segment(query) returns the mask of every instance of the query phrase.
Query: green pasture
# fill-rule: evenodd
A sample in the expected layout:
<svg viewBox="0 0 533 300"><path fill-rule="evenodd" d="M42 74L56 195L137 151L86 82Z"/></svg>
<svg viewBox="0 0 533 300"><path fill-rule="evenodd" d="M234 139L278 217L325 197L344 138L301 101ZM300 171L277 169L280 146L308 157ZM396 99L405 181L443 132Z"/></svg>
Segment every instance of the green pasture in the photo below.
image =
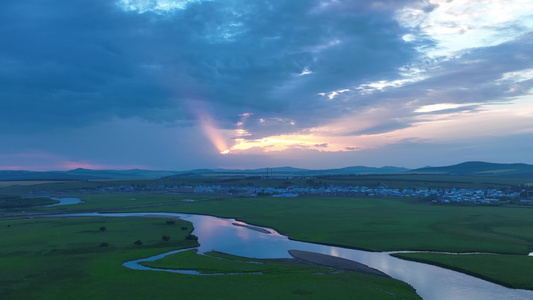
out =
<svg viewBox="0 0 533 300"><path fill-rule="evenodd" d="M0 193L30 193L35 195L48 194L52 192L69 190L88 189L94 189L102 185L103 187L102 182L92 181L12 181L4 181L0 186Z"/></svg>
<svg viewBox="0 0 533 300"><path fill-rule="evenodd" d="M477 252L498 253L503 255L476 256L473 264L463 263L458 255L445 259L439 258L432 262L510 286L533 289L533 279L525 275L531 270L530 262L533 258L525 256L533 250L533 208L525 206L469 206L433 205L410 198L308 197L284 198L259 197L243 198L214 198L204 195L172 195L160 193L83 193L78 191L67 194L82 198L86 203L52 208L36 208L37 211L51 210L65 212L72 211L123 211L196 213L235 218L252 224L273 228L293 239L378 251L421 250L448 252ZM96 247L98 253L114 250L104 257L110 260L112 256L121 261L121 256L147 249L133 248L132 241L129 237L124 245L124 251L109 241L110 247ZM490 182L496 178L474 177L479 181L467 183L467 177L457 181L469 185L489 185L518 183L518 179L501 179L497 182ZM0 234L15 227L3 227L9 220L1 219L0 224ZM503 270L489 275L481 266L490 266L495 270ZM436 181L449 182L446 178L455 176L445 176L426 184L433 185ZM25 222L43 222L52 220L34 220ZM0 268L6 260L3 256L0 260ZM101 237L100 232L94 232L94 237ZM396 179L389 174L390 183ZM116 276L124 274L116 270ZM199 256L203 261L209 257ZM41 228L35 223L32 228ZM56 229L69 226L55 226ZM164 245L157 241L157 247ZM1 247L0 254L6 253ZM13 255L13 260L21 258ZM423 257L429 261L433 257ZM410 183L403 182L407 188ZM105 233L114 233L108 229ZM48 230L51 225L44 225ZM69 182L61 184L74 184Z"/></svg>
<svg viewBox="0 0 533 300"><path fill-rule="evenodd" d="M154 180L149 183L151 185L189 185L194 186L201 185L246 186L281 188L293 185L317 187L330 185L343 186L365 186L375 188L381 186L391 188L402 188L406 189L413 188L450 188L454 187L459 188L493 188L497 189L532 183L533 179L529 178L483 177L484 176L466 176L431 174L393 174L389 175L341 175L327 176L280 178L263 179L258 176L240 177L202 177L166 178Z"/></svg>
<svg viewBox="0 0 533 300"><path fill-rule="evenodd" d="M0 219L0 226L0 274L0 299L173 299L177 297L187 299L302 299L323 299L327 296L341 298L354 297L364 299L420 299L409 285L394 279L348 272L334 273L329 269L307 266L302 266L269 261L256 262L262 265L246 263L246 259L219 254L208 256L188 252L170 257L163 262L164 267L170 268L182 264L188 268L202 270L242 270L242 265L251 265L253 270L262 270L265 274L250 274L219 276L207 276L187 275L163 272L130 270L122 266L123 262L183 248L189 248L197 245L195 241L184 239L192 230L191 223L181 220L172 220L157 218L60 218L56 219ZM171 240L164 242L162 235L168 235ZM134 244L138 240L142 241L141 245Z"/></svg>
<svg viewBox="0 0 533 300"><path fill-rule="evenodd" d="M309 187L317 187L330 185L343 186L357 186L399 188L407 189L414 188L486 188L492 188L496 189L509 188L520 185L533 184L533 178L517 178L449 175L433 174L392 174L390 175L347 175L304 177L277 178L263 179L259 176L229 176L165 178L157 179L137 179L103 180L73 181L26 181L0 182L0 193L31 193L35 195L67 191L74 192L81 190L93 190L97 188L125 186L144 187L142 186L155 187L162 185L173 186L219 185L229 187L244 186L279 188L283 188L293 185Z"/></svg>
<svg viewBox="0 0 533 300"><path fill-rule="evenodd" d="M431 174L392 174L390 175L357 175L335 176L322 176L315 179L317 181L322 181L329 184L338 185L348 184L355 185L373 187L383 186L390 188L450 188L454 187L459 188L482 188L487 189L492 188L496 189L507 188L518 185L531 183L533 179L529 178L486 177L482 176L465 176L453 175Z"/></svg>
<svg viewBox="0 0 533 300"><path fill-rule="evenodd" d="M0 189L5 188L16 186L21 187L19 186L36 185L47 184L54 183L58 183L58 181L48 181L44 180L40 181L29 180L11 181L12 180L8 181L0 181Z"/></svg>
<svg viewBox="0 0 533 300"><path fill-rule="evenodd" d="M255 197L253 198L230 198L183 203L182 205L155 207L136 210L165 211L205 214L239 219L248 223L273 228L294 239L305 241L339 245L376 251L413 250L422 250L460 252L482 252L516 254L525 255L533 250L533 209L524 207L454 206L431 205L409 198L368 198L346 197L307 197L285 198Z"/></svg>
<svg viewBox="0 0 533 300"><path fill-rule="evenodd" d="M455 264L448 264L448 260L439 261L439 265L455 269L459 266L461 271L467 273L509 286L533 289L533 280L530 276L533 258L526 255L533 250L533 209L525 207L447 206L424 204L412 199L402 198L301 197L295 198L236 198L197 202L166 208L173 211L208 214L224 217L232 217L253 224L273 228L297 240L344 246L379 251L412 250L426 250L448 252L477 252L500 253L501 255L478 256L475 264L463 264L461 260ZM502 272L495 272L489 277L477 266L491 266L492 270L502 270ZM454 259L464 258L453 256Z"/></svg>
<svg viewBox="0 0 533 300"><path fill-rule="evenodd" d="M126 207L141 207L152 206L175 205L185 203L189 200L196 200L208 198L210 196L200 195L174 195L159 193L111 193L107 194L99 193L86 193L82 194L73 194L70 196L81 198L85 203L80 204L50 207L46 208L40 208L40 210L69 211L73 209L77 210L100 211L119 209Z"/></svg>
<svg viewBox="0 0 533 300"><path fill-rule="evenodd" d="M431 253L402 253L392 255L400 258L432 264L456 270L465 273L506 286L517 289L526 289L533 290L533 272L530 271L533 269L533 257L522 255L502 255L480 254L466 254L462 255Z"/></svg>
<svg viewBox="0 0 533 300"><path fill-rule="evenodd" d="M137 279L137 283L142 286L142 277L132 271L122 267L122 263L129 260L146 257L170 250L195 246L197 242L184 239L193 229L191 223L180 220L174 220L175 224L167 224L165 219L121 218L60 218L58 219L0 219L0 226L0 268L0 294L2 299L110 299L114 294L115 299L140 298L135 295L136 286L127 284L121 280ZM162 240L162 235L167 235L171 238L166 242ZM137 240L142 241L142 245L134 245Z"/></svg>
<svg viewBox="0 0 533 300"><path fill-rule="evenodd" d="M85 180L77 181L79 180L61 181L0 181L0 193L30 193L36 195L53 193L58 192L70 192L82 190L94 190L100 188L126 186L124 187L151 186L158 186L156 179L105 179L100 180Z"/></svg>
<svg viewBox="0 0 533 300"><path fill-rule="evenodd" d="M42 206L57 203L58 201L50 199L51 198L46 197L24 198L20 196L16 195L12 195L0 194L0 211L18 210L22 210L30 208L34 208L36 206Z"/></svg>
<svg viewBox="0 0 533 300"><path fill-rule="evenodd" d="M171 255L157 261L143 263L146 265L159 268L184 269L194 269L206 274L213 273L245 273L258 272L262 274L246 274L187 277L194 280L194 284L201 286L210 286L207 290L200 288L192 298L201 299L208 299L224 297L239 299L369 299L420 299L411 287L400 281L388 278L348 271L339 272L333 269L322 267L316 267L283 263L275 260L252 259L211 252L201 256L194 251L186 251Z"/></svg>

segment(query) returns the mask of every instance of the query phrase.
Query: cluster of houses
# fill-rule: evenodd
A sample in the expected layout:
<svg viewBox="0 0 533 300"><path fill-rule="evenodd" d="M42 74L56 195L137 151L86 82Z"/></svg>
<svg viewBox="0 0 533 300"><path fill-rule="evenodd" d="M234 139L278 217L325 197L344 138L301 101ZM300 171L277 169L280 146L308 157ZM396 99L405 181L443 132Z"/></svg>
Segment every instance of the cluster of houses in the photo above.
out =
<svg viewBox="0 0 533 300"><path fill-rule="evenodd" d="M521 193L513 190L485 189L430 188L416 189L417 188L407 189L389 188L381 186L376 188L361 186L337 186L331 185L319 187L304 187L295 185L284 188L257 187L249 186L244 187L236 186L231 187L219 185L179 186L173 186L161 185L159 186L145 186L141 187L127 186L112 186L101 188L101 190L113 190L122 192L147 191L164 191L170 193L186 193L209 194L224 196L249 196L296 197L300 195L335 196L354 196L377 197L415 197L438 203L468 203L479 204L496 203L504 199L517 199L524 203L529 203L533 204L533 201L525 199L520 199Z"/></svg>

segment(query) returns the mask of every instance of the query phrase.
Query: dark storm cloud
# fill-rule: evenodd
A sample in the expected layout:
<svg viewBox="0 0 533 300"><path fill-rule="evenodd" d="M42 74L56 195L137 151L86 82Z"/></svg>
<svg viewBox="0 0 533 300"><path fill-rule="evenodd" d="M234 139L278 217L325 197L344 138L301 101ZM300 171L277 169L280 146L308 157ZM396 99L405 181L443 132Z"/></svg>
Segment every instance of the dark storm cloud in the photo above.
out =
<svg viewBox="0 0 533 300"><path fill-rule="evenodd" d="M232 128L241 113L251 112L250 125L261 118L283 117L304 128L329 120L354 108L326 101L316 94L360 84L364 81L397 77L396 68L411 60L416 54L412 46L400 39L405 32L394 20L394 10L404 4L398 1L336 1L321 7L321 1L207 1L189 4L185 9L163 14L122 10L115 2L106 0L84 1L23 1L7 0L0 3L0 35L2 39L0 54L0 131L36 131L68 126L83 126L116 118L140 117L153 122L194 121L195 116L190 109L190 102L201 101L213 111L221 127ZM289 129L270 127L269 131L281 133ZM261 132L261 125L249 128ZM306 69L310 74L299 76Z"/></svg>
<svg viewBox="0 0 533 300"><path fill-rule="evenodd" d="M120 12L106 1L23 1L7 1L0 11L0 33L4 44L0 53L0 62L3 70L0 74L1 98L0 108L1 120L15 130L21 126L31 130L66 125L77 126L115 116L130 116L153 107L163 106L166 102L165 95L148 74L139 70L140 66L137 62L138 55L129 49L135 46L135 40L139 35L136 31L144 27L147 21L145 17L132 17Z"/></svg>

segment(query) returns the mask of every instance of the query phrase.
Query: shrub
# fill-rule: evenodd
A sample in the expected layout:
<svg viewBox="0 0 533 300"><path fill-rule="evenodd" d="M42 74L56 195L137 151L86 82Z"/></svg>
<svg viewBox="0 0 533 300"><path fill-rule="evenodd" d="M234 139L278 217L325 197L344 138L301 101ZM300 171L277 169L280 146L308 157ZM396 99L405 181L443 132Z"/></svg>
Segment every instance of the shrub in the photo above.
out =
<svg viewBox="0 0 533 300"><path fill-rule="evenodd" d="M174 225L175 223L175 221L173 220L167 220L166 223L168 225Z"/></svg>
<svg viewBox="0 0 533 300"><path fill-rule="evenodd" d="M106 231L106 227L104 226L103 226L98 229L102 232Z"/></svg>
<svg viewBox="0 0 533 300"><path fill-rule="evenodd" d="M196 240L197 242L198 238L198 237L194 235L190 234L186 236L186 239L189 240Z"/></svg>
<svg viewBox="0 0 533 300"><path fill-rule="evenodd" d="M143 244L142 241L138 240L133 243L136 245L142 245Z"/></svg>
<svg viewBox="0 0 533 300"><path fill-rule="evenodd" d="M167 235L163 235L162 238L162 240L166 242L170 240L170 237Z"/></svg>
<svg viewBox="0 0 533 300"><path fill-rule="evenodd" d="M107 247L110 245L108 243L104 242L103 241L100 245L100 247Z"/></svg>

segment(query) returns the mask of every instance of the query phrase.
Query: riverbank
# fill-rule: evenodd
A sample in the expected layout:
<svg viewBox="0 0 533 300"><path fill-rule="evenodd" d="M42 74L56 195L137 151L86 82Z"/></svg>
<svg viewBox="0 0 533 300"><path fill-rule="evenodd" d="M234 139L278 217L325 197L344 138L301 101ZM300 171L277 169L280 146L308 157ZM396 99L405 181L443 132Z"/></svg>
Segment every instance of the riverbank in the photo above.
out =
<svg viewBox="0 0 533 300"><path fill-rule="evenodd" d="M394 253L390 255L398 258L437 266L453 270L473 276L491 282L514 289L520 289L533 290L533 274L529 271L520 271L523 270L531 270L533 267L533 258L525 255L512 255L477 253L459 255L447 253ZM486 261L493 262L487 265Z"/></svg>
<svg viewBox="0 0 533 300"><path fill-rule="evenodd" d="M361 263L346 259L342 258L318 253L306 251L296 250L289 250L289 254L294 257L294 259L315 265L330 267L335 269L342 270L346 270L375 275L386 277L391 277L385 273Z"/></svg>

